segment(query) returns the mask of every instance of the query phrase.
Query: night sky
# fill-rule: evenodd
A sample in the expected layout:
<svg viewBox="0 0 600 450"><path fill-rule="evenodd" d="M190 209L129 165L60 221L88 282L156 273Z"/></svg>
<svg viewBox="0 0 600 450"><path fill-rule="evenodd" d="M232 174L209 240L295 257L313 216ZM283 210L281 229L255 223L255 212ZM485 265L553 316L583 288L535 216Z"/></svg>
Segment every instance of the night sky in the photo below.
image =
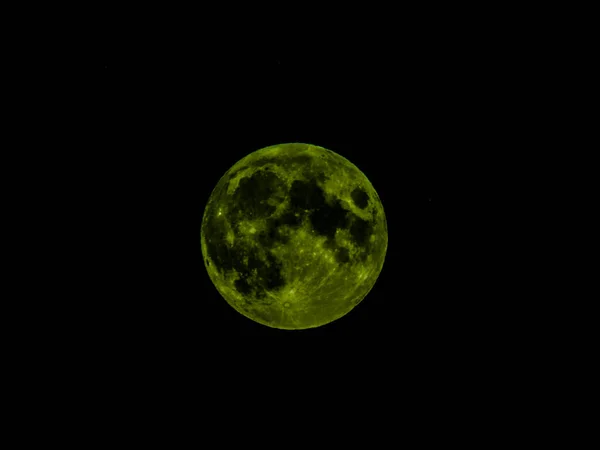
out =
<svg viewBox="0 0 600 450"><path fill-rule="evenodd" d="M371 36L324 34L318 40L275 39L270 35L231 41L204 31L171 26L168 33L151 32L146 40L137 35L108 48L99 65L102 151L96 153L104 184L97 193L116 215L106 223L107 235L100 239L115 250L115 276L123 280L124 289L110 294L104 315L118 309L116 329L145 331L188 341L198 335L222 338L259 335L282 336L336 335L379 336L390 342L466 341L499 325L485 299L499 295L484 284L485 270L477 261L491 237L481 231L490 218L477 213L482 196L472 178L485 177L482 155L500 151L502 143L496 106L502 84L494 68L495 42L475 39L467 33L416 27L400 31L385 26ZM206 202L221 176L238 160L261 147L290 142L310 143L330 149L350 160L367 175L383 202L390 234L386 261L375 287L360 305L343 318L321 328L297 332L270 329L241 316L222 299L204 269L199 242L200 222Z"/></svg>

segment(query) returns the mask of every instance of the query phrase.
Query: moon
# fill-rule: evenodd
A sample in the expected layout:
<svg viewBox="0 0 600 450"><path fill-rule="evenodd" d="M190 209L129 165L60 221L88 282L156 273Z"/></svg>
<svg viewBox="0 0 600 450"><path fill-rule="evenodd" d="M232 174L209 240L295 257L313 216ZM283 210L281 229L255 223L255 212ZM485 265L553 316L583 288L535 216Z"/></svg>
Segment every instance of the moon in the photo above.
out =
<svg viewBox="0 0 600 450"><path fill-rule="evenodd" d="M363 300L373 287L383 267L388 243L387 223L382 203L376 191L366 176L346 158L330 150L314 145L299 143L287 143L268 147L252 152L233 165L220 179L211 194L204 211L201 228L201 248L206 269L213 284L230 306L251 320L270 327L289 330L313 328L327 324L344 316Z"/></svg>

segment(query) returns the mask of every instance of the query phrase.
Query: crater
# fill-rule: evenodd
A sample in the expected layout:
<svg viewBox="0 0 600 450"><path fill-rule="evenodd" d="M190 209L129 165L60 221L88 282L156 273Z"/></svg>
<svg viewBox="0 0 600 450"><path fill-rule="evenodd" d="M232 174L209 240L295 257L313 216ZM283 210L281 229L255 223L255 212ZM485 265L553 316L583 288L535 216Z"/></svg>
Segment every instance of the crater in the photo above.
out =
<svg viewBox="0 0 600 450"><path fill-rule="evenodd" d="M340 246L336 243L334 238L328 238L323 244L323 248L330 250L333 252L335 260L339 263L342 264L348 263L350 260L350 253L349 249Z"/></svg>
<svg viewBox="0 0 600 450"><path fill-rule="evenodd" d="M224 229L215 225L214 221L208 223L205 230L206 240L206 245L208 257L212 260L215 267L222 272L233 270L233 262L230 254L231 250L227 243L226 233Z"/></svg>
<svg viewBox="0 0 600 450"><path fill-rule="evenodd" d="M348 211L343 208L339 200L337 200L331 205L324 205L313 212L310 217L311 224L317 233L328 238L333 239L338 228L346 228L348 224Z"/></svg>
<svg viewBox="0 0 600 450"><path fill-rule="evenodd" d="M255 172L252 176L242 178L231 199L235 208L236 216L248 218L260 218L270 216L276 209L277 199L282 200L280 196L274 195L284 187L284 182L274 173L266 169ZM276 201L267 202L270 198Z"/></svg>
<svg viewBox="0 0 600 450"><path fill-rule="evenodd" d="M360 247L365 248L369 242L369 238L373 231L374 224L371 222L363 219L359 217L354 215L352 223L349 230L352 237L356 244Z"/></svg>
<svg viewBox="0 0 600 450"><path fill-rule="evenodd" d="M247 295L251 293L252 292L252 288L251 286L245 278L240 278L234 282L235 287L238 292L242 294Z"/></svg>
<svg viewBox="0 0 600 450"><path fill-rule="evenodd" d="M240 276L234 283L235 289L242 295L253 295L257 297L264 297L264 292L277 290L283 287L285 283L282 264L271 253L251 244L244 244L238 241L233 247L229 244L225 227L221 226L223 221L217 219L207 222L205 231L207 255L216 269L224 275L235 272ZM276 240L271 240L270 248Z"/></svg>
<svg viewBox="0 0 600 450"><path fill-rule="evenodd" d="M335 258L337 262L341 264L345 264L349 262L350 260L350 254L348 249L344 247L341 247L336 250L335 254Z"/></svg>
<svg viewBox="0 0 600 450"><path fill-rule="evenodd" d="M351 193L351 197L354 203L357 207L361 209L365 209L368 205L370 199L367 193L362 188L358 187L356 187Z"/></svg>
<svg viewBox="0 0 600 450"><path fill-rule="evenodd" d="M287 210L282 216L269 218L266 222L266 229L257 235L258 242L264 247L269 249L278 243L287 244L290 239L289 234L285 233L285 227L296 228L302 224L302 217Z"/></svg>
<svg viewBox="0 0 600 450"><path fill-rule="evenodd" d="M298 180L294 180L289 192L290 202L291 207L294 211L303 210L312 210L317 209L325 205L325 197L323 191L317 184L315 180L308 181Z"/></svg>
<svg viewBox="0 0 600 450"><path fill-rule="evenodd" d="M263 265L258 272L260 282L259 284L262 289L268 291L272 291L280 289L285 286L286 282L283 276L283 265L271 254L267 252L267 261L268 265Z"/></svg>

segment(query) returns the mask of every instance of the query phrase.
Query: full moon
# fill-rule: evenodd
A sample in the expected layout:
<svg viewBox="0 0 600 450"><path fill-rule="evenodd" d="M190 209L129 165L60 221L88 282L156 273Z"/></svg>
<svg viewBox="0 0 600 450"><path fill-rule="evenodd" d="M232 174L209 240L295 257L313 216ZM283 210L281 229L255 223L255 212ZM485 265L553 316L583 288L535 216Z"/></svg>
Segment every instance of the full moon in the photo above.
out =
<svg viewBox="0 0 600 450"><path fill-rule="evenodd" d="M344 316L363 300L373 287L383 267L388 241L387 224L382 203L372 184L358 168L343 156L318 146L298 143L276 145L257 150L238 161L222 176L211 194L203 214L201 229L201 247L206 269L217 290L230 306L251 320L270 327L291 330L320 327Z"/></svg>

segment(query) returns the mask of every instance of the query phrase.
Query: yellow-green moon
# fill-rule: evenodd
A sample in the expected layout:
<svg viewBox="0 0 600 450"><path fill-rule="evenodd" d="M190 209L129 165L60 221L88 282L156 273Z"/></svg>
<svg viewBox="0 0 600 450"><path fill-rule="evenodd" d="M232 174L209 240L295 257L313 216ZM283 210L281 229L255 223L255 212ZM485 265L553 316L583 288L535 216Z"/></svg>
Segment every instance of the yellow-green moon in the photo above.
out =
<svg viewBox="0 0 600 450"><path fill-rule="evenodd" d="M201 246L206 269L217 290L230 305L246 317L269 327L292 330L318 327L340 318L352 310L372 289L383 267L388 241L386 218L380 198L369 180L355 165L337 153L315 145L291 143L271 146L251 153L232 166L219 180L206 205L201 226Z"/></svg>

